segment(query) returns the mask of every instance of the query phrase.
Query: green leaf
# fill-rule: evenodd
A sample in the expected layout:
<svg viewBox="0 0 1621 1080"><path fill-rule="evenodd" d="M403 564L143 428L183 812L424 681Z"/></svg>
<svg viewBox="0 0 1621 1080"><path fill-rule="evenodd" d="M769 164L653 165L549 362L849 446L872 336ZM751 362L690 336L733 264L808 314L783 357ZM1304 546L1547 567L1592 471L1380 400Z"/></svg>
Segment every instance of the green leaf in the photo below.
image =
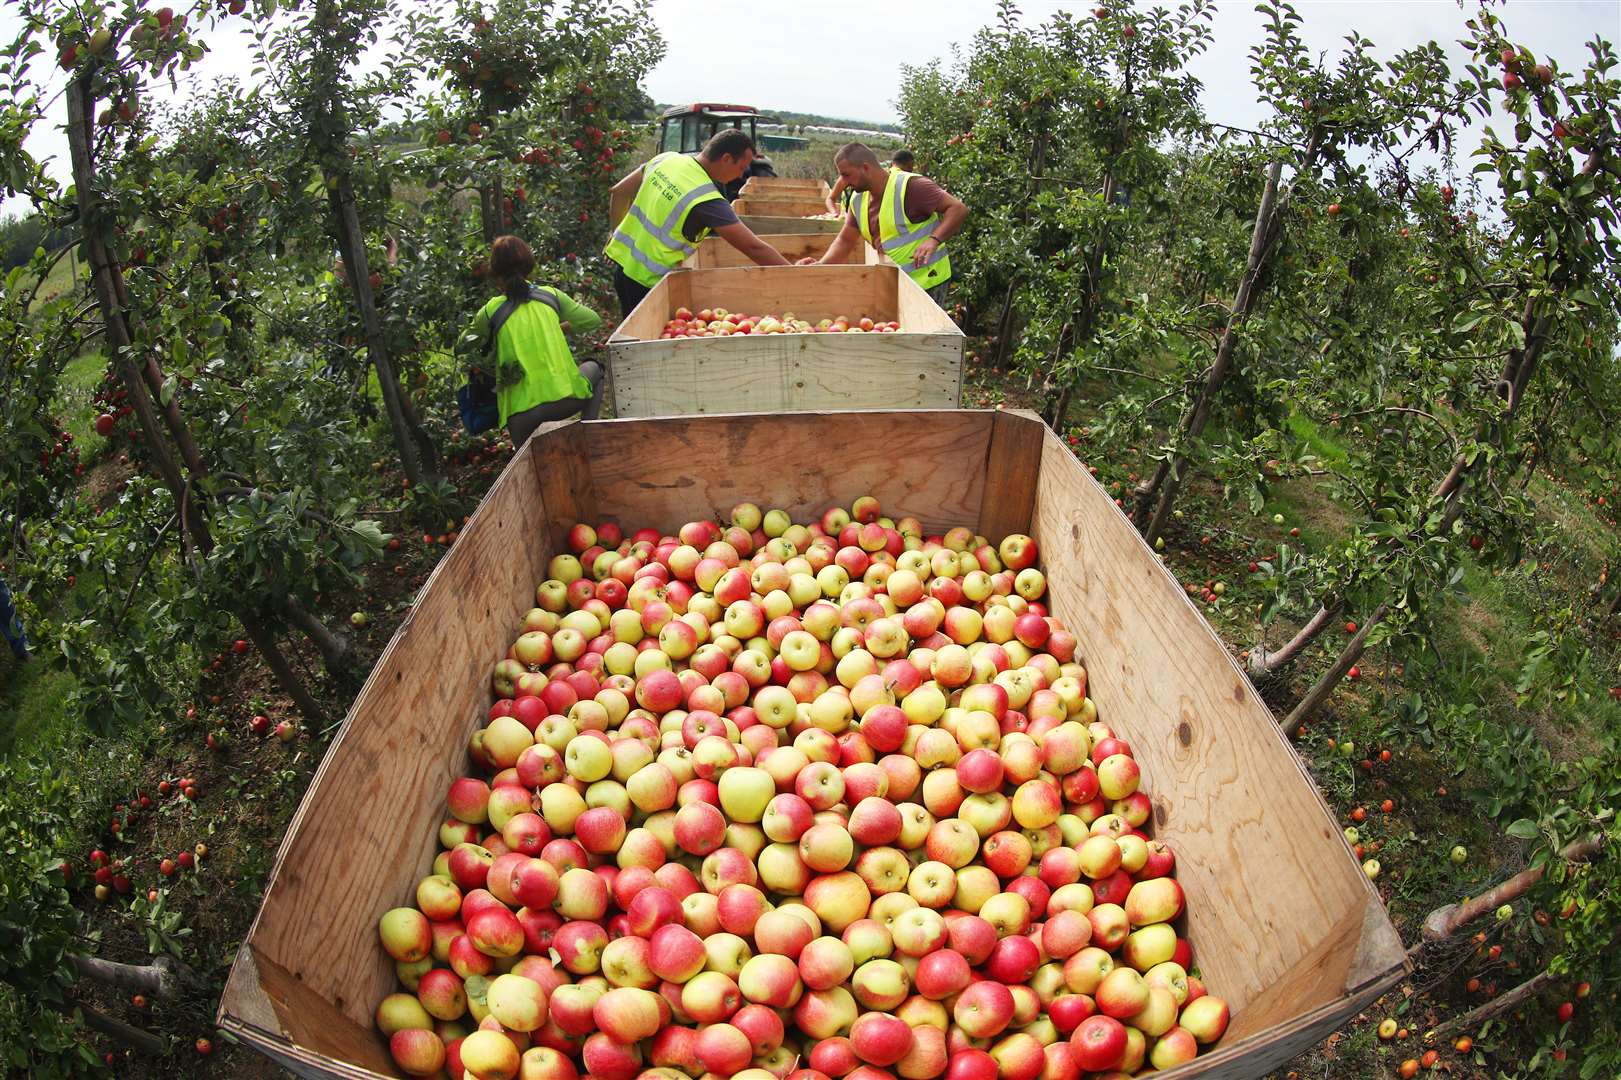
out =
<svg viewBox="0 0 1621 1080"><path fill-rule="evenodd" d="M1510 836L1523 840L1534 840L1538 834L1537 826L1531 819L1521 818L1510 824L1505 830Z"/></svg>

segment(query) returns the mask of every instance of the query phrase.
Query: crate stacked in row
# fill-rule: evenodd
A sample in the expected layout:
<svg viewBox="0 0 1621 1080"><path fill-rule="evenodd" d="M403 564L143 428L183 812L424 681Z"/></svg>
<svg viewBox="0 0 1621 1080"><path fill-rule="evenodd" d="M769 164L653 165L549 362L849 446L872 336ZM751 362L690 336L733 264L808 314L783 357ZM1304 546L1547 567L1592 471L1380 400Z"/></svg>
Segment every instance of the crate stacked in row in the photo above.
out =
<svg viewBox="0 0 1621 1080"><path fill-rule="evenodd" d="M746 182L739 197L732 205L745 223L758 234L813 233L836 233L842 225L842 215L827 212L826 201L831 191L825 181L817 180L753 177Z"/></svg>
<svg viewBox="0 0 1621 1080"><path fill-rule="evenodd" d="M891 264L685 270L667 275L622 323L608 342L615 414L624 417L881 408L952 408L961 401L964 334L937 304L899 268Z"/></svg>
<svg viewBox="0 0 1621 1080"><path fill-rule="evenodd" d="M1402 979L1408 967L1401 942L1336 823L1264 704L1179 586L1076 458L1033 415L935 410L572 422L540 431L513 459L425 587L357 699L289 828L258 917L238 953L219 1008L222 1027L301 1076L361 1080L399 1075L373 1011L396 987L400 972L378 945L379 918L410 900L437 857L449 786L467 769L469 740L490 715L492 661L505 655L575 522L628 522L672 533L683 523L751 499L803 521L869 493L895 518L914 517L927 534L961 524L987 537L1028 533L1042 552L1050 613L1074 634L1092 700L1130 747L1151 789L1151 833L1176 852L1177 880L1187 901L1173 928L1193 944L1199 976L1232 1006L1225 1039L1196 1058L1158 1073L1167 1079L1259 1077L1315 1044Z"/></svg>

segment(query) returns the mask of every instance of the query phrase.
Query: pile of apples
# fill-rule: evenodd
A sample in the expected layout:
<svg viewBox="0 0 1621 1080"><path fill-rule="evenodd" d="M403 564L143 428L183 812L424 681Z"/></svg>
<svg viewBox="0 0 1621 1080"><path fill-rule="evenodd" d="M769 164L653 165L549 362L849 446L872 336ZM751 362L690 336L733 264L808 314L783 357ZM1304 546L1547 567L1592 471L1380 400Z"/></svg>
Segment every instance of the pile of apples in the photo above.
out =
<svg viewBox="0 0 1621 1080"><path fill-rule="evenodd" d="M789 312L779 316L768 314L751 316L719 308L699 310L696 314L683 306L677 310L659 335L661 339L685 337L710 337L755 334L826 333L894 333L901 329L898 321L880 321L864 316L852 320L844 315L821 319L814 324Z"/></svg>
<svg viewBox="0 0 1621 1080"><path fill-rule="evenodd" d="M404 988L379 1004L375 1019L406 1074L468 1080L741 1077L747 1080L1110 1080L1187 1061L1224 1034L1230 1010L1191 973L1192 947L1175 929L1184 904L1171 849L1145 835L1152 813L1131 748L1098 719L1072 633L1048 611L1035 541L1013 534L994 545L964 527L929 536L915 518L884 518L876 498L862 497L807 526L742 503L724 524L693 520L674 534L575 524L507 655L493 666L496 701L468 747L476 772L451 783L434 871L416 886L415 905L387 911L379 931Z"/></svg>

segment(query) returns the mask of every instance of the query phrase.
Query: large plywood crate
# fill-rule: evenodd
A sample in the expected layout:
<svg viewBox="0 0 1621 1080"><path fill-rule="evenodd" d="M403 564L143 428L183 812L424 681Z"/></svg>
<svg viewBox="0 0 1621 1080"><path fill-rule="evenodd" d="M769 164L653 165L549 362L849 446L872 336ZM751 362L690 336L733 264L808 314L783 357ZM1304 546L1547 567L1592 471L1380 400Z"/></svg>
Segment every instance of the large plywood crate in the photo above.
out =
<svg viewBox="0 0 1621 1080"><path fill-rule="evenodd" d="M808 217L759 214L739 211L741 222L757 234L818 233L837 234L846 222L843 215Z"/></svg>
<svg viewBox="0 0 1621 1080"><path fill-rule="evenodd" d="M639 417L738 412L835 409L956 407L961 400L964 335L936 303L901 270L892 264L691 270L666 275L618 328L609 341L609 366L616 416ZM683 306L695 312L714 307L751 314L792 314L812 322L841 315L899 321L902 329L896 333L743 335L737 337L660 339L664 326Z"/></svg>
<svg viewBox="0 0 1621 1080"><path fill-rule="evenodd" d="M775 249L792 263L806 257L821 258L828 251L837 234L829 232L814 233L761 234L759 238ZM721 269L756 265L723 238L711 236L700 243L695 253L682 263L684 269ZM850 259L851 264L881 265L890 261L879 251L863 241Z"/></svg>
<svg viewBox="0 0 1621 1080"><path fill-rule="evenodd" d="M828 213L825 198L819 195L772 194L758 196L745 194L734 200L733 207L739 215L749 215L795 217L811 217Z"/></svg>
<svg viewBox="0 0 1621 1080"><path fill-rule="evenodd" d="M832 191L826 182L820 179L810 179L755 176L748 179L740 190L740 194L747 196L779 197L784 195L794 197L811 196L825 200Z"/></svg>
<svg viewBox="0 0 1621 1080"><path fill-rule="evenodd" d="M1401 943L1330 812L1270 713L1194 606L1104 491L1050 431L1029 414L942 411L759 415L565 423L541 429L515 456L424 588L353 705L288 829L259 914L237 956L218 1011L221 1027L304 1077L362 1080L397 1075L371 1017L377 1001L396 988L394 967L376 942L379 916L410 899L434 858L446 789L467 768L466 743L491 704L489 669L506 651L571 523L609 520L666 530L746 499L787 509L799 520L872 493L892 516L916 515L931 531L966 523L989 537L1028 531L1039 543L1054 612L1076 633L1099 715L1132 744L1153 800L1153 832L1174 848L1187 903L1184 927L1207 985L1233 1006L1231 1029L1215 1050L1159 1075L1168 1080L1256 1078L1314 1044L1401 979L1408 968Z"/></svg>

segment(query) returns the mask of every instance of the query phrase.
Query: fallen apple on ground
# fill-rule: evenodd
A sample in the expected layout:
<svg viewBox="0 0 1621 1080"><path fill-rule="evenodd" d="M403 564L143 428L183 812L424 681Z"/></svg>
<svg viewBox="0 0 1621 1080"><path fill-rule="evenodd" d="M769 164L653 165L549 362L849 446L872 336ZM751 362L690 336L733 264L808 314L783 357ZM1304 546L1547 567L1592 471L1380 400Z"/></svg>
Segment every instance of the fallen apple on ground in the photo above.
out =
<svg viewBox="0 0 1621 1080"><path fill-rule="evenodd" d="M944 1076L1029 1080L1169 1068L1222 1038L1229 1007L1206 992L1176 923L1185 906L1171 849L1150 838L1145 776L1127 743L1098 718L1072 634L1049 611L1035 540L1018 535L988 540L963 527L928 536L916 518L890 519L869 496L807 524L743 503L724 521L691 521L673 533L576 524L491 677L496 700L468 745L472 768L448 787L439 859L414 890L415 906L390 909L378 925L403 986L376 1013L397 1065L408 1074L514 1078L632 1080L642 1073L921 1080ZM750 320L707 309L680 321L738 327ZM747 332L777 332L762 317Z"/></svg>

